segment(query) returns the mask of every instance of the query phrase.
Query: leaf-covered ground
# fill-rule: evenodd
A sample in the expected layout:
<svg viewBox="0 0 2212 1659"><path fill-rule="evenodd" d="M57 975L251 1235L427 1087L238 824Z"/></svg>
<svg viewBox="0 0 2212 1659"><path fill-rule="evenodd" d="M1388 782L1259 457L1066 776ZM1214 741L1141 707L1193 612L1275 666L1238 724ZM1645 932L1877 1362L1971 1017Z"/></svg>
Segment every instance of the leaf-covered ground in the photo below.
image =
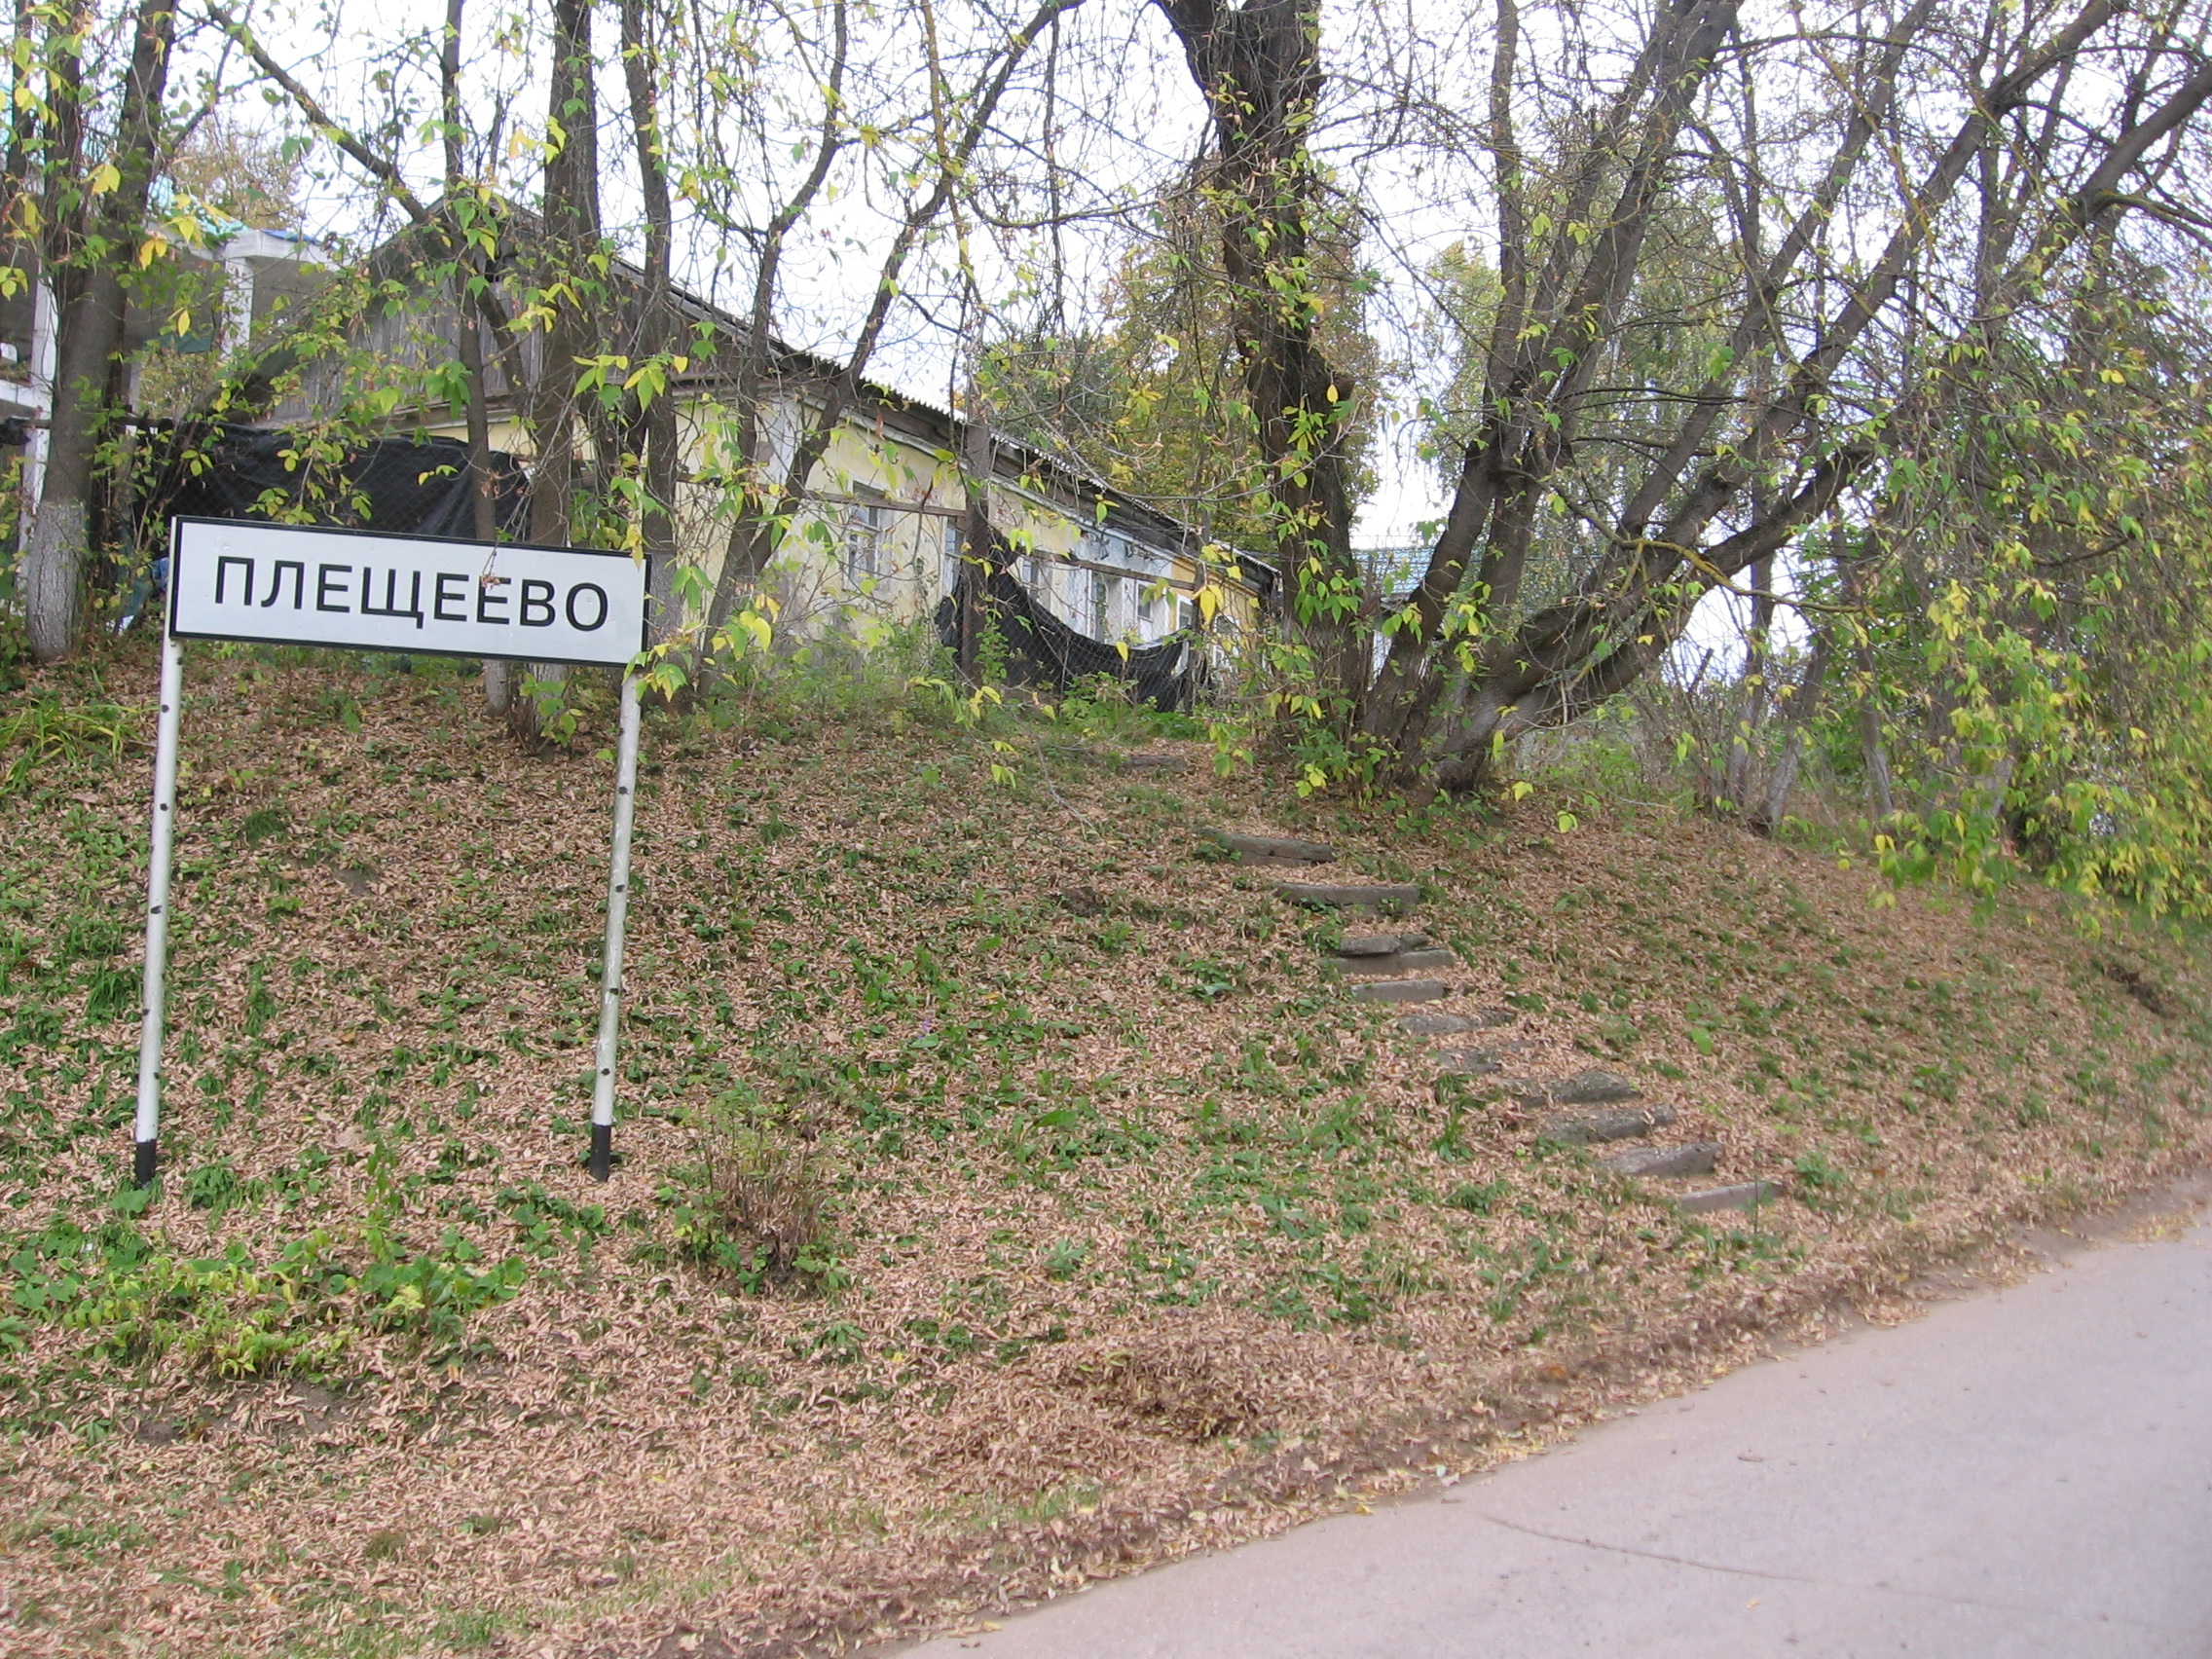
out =
<svg viewBox="0 0 2212 1659"><path fill-rule="evenodd" d="M2204 1156L2206 989L2196 946L2113 918L2092 938L2042 894L1984 920L1934 894L1876 907L1870 878L1834 861L1651 809L1553 831L1556 801L1407 823L1299 803L1262 778L1215 779L1202 746L1120 734L1193 758L1180 776L1112 766L1114 733L969 732L888 696L761 696L733 721L652 719L640 808L617 1174L602 1188L581 1167L612 768L591 728L571 752L529 757L502 741L455 673L195 653L186 715L164 1184L154 1204L128 1189L152 669L142 648L18 693L0 829L0 1624L12 1653L769 1652L962 1616L1479 1461L1712 1361L1736 1337L1871 1294L2019 1219L2105 1199ZM1209 823L1327 837L1349 871L1422 884L1421 925L1459 952L1452 1008L1512 1007L1522 1073L1613 1065L1683 1111L1671 1138L1725 1140L1721 1180L1772 1179L1790 1196L1751 1217L1686 1218L1478 1091L1437 1097L1433 1052L1318 966L1336 924L1274 899L1268 874L1208 859L1195 831ZM717 1214L711 1172L772 1166L827 1202L828 1233L779 1273Z"/></svg>

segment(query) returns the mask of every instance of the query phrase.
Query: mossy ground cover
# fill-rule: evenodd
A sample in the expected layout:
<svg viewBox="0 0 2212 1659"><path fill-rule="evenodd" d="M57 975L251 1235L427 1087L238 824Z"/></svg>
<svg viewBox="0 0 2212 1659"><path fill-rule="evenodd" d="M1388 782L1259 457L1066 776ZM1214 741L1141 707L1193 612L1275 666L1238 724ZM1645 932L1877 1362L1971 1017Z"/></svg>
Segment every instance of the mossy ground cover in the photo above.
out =
<svg viewBox="0 0 2212 1659"><path fill-rule="evenodd" d="M528 756L501 740L454 670L198 651L189 678L163 1182L153 1201L128 1188L152 666L136 647L26 689L0 819L0 1600L15 1651L185 1654L643 1651L680 1625L740 1651L959 1616L1509 1452L1525 1425L1573 1420L1709 1360L1733 1336L1872 1294L2020 1219L2101 1201L2203 1156L2207 988L2197 942L2108 914L2094 935L2050 896L2023 891L1988 917L1938 892L1883 897L1864 870L1657 808L1604 810L1563 835L1552 800L1421 817L1299 802L1265 776L1214 777L1206 749L1128 719L962 727L933 692L758 696L646 729L615 1179L600 1187L581 1168L611 779L602 687L571 748ZM1723 1140L1722 1179L1771 1179L1788 1195L1750 1216L1686 1217L1574 1148L1545 1148L1495 1090L1435 1090L1435 1054L1320 968L1338 922L1274 899L1269 874L1217 861L1196 834L1213 823L1330 839L1346 872L1421 884L1420 923L1460 954L1451 1008L1510 1007L1517 1072L1612 1065L1681 1110L1680 1137ZM731 1209L730 1171L795 1202L808 1236L784 1250ZM1190 757L1176 776L1111 765L1125 742Z"/></svg>

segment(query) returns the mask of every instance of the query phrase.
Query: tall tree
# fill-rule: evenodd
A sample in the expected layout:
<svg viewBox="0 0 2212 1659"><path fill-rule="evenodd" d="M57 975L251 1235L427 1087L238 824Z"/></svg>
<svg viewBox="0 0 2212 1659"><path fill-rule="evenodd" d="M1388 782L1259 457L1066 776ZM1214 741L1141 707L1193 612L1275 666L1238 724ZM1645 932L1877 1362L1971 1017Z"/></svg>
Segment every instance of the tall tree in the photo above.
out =
<svg viewBox="0 0 2212 1659"><path fill-rule="evenodd" d="M1466 343L1481 393L1456 412L1449 508L1410 603L1384 623L1389 648L1370 683L1365 622L1344 607L1337 671L1313 675L1325 719L1409 788L1459 790L1483 783L1505 742L1601 704L1666 657L1704 595L1784 556L1808 530L1888 477L1898 414L1929 395L1926 372L1951 350L1974 351L2017 298L2061 280L2089 228L2137 211L2169 212L2141 187L2166 173L2212 90L2194 36L2097 0L2061 15L1899 0L1741 30L1735 0L1675 0L1651 13L1611 70L1581 18L1551 11L1531 26L1524 0L1496 0L1485 107L1459 109L1455 88L1483 80L1460 73L1404 92L1419 114L1369 112L1363 131L1418 129L1437 168L1480 166L1497 287L1487 329ZM1225 160L1266 140L1257 198L1286 227L1311 222L1312 143L1319 86L1318 22L1288 4L1228 10L1162 2L1212 113L1215 148ZM1288 412L1315 431L1309 337L1248 325L1237 337ZM1979 168L1996 194L1983 253L1963 190ZM1268 291L1309 292L1285 265L1261 268ZM1321 490L1303 503L1324 519L1340 511ZM1527 61L1533 38L1574 47ZM1537 568L1562 572L1561 585L1530 584Z"/></svg>
<svg viewBox="0 0 2212 1659"><path fill-rule="evenodd" d="M116 412L110 391L125 340L128 272L138 262L151 188L166 142L164 108L176 22L175 0L140 0L130 21L129 48L104 143L94 140L88 119L94 107L85 77L85 49L96 18L89 8L55 14L47 23L45 95L36 125L43 200L42 275L55 298L56 337L51 424L41 491L20 566L28 642L39 661L55 661L75 649L82 632L90 514L101 447Z"/></svg>
<svg viewBox="0 0 2212 1659"><path fill-rule="evenodd" d="M1230 547L1275 554L1283 520L1244 384L1233 309L1241 308L1242 290L1229 279L1221 255L1222 224L1208 194L1195 186L1170 192L1125 247L1092 319L1057 320L1049 313L994 346L985 363L1004 424L1029 443L1067 453L1111 486L1175 514L1210 539ZM1382 374L1380 346L1365 324L1362 273L1348 227L1332 225L1311 251L1317 331L1321 351L1343 382L1347 418L1330 437L1354 490L1371 486L1372 398L1351 399L1349 389L1375 386Z"/></svg>
<svg viewBox="0 0 2212 1659"><path fill-rule="evenodd" d="M485 299L492 280L483 256L482 240L494 216L486 193L469 190L462 96L462 46L466 0L449 0L440 55L440 115L444 166L444 207L460 242L451 282L456 325L456 353L462 373L472 533L480 542L497 540L498 527L492 483L489 397L484 359ZM486 660L483 672L487 701L497 715L507 716L512 702L511 665L502 659Z"/></svg>
<svg viewBox="0 0 2212 1659"><path fill-rule="evenodd" d="M648 629L655 642L665 640L679 623L674 581L678 549L676 508L682 455L677 400L652 388L673 379L673 361L682 343L672 291L674 211L657 85L664 64L645 0L621 0L622 50L634 144L645 211L643 292L640 298L639 353L646 362L667 365L660 374L637 378L630 428L643 465L636 511L643 552L653 561Z"/></svg>
<svg viewBox="0 0 2212 1659"><path fill-rule="evenodd" d="M1331 695L1340 720L1352 719L1366 684L1365 604L1359 569L1352 555L1352 434L1359 391L1343 365L1332 362L1324 345L1324 255L1333 228L1343 239L1326 175L1310 142L1321 90L1322 9L1317 0L1249 0L1233 7L1210 0L1155 0L1172 26L1211 116L1215 150L1201 175L1205 197L1220 221L1220 257L1233 301L1231 325L1263 468L1261 483L1272 506L1271 545L1290 585L1291 618L1314 651L1313 680Z"/></svg>
<svg viewBox="0 0 2212 1659"><path fill-rule="evenodd" d="M596 323L607 300L603 268L594 268L602 253L598 102L591 33L592 0L551 0L540 234L530 250L530 283L537 302L531 310L542 316L536 367L523 407L524 423L535 457L530 489L529 539L542 545L569 545L576 530L580 414L574 366L594 353ZM547 712L557 705L568 671L559 664L528 663L521 694L511 700L507 719L518 737L530 742L540 735Z"/></svg>

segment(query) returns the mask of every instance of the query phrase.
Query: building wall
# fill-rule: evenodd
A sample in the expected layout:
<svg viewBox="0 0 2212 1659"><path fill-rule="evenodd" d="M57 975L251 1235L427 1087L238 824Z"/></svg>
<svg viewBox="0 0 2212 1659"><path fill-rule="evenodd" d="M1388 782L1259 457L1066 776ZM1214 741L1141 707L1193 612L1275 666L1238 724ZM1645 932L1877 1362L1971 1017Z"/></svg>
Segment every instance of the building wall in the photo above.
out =
<svg viewBox="0 0 2212 1659"><path fill-rule="evenodd" d="M817 501L800 510L771 570L786 627L812 632L914 623L933 614L958 572L943 514L900 510L917 504L959 510L965 499L956 461L961 428L950 417L868 388L836 433L810 482L810 494L882 498L881 506ZM1011 476L1003 469L989 492L992 526L1021 553L1030 590L1063 620L1094 638L1149 644L1196 621L1195 591L1204 579L1221 585L1226 635L1256 629L1261 607L1255 583L1205 571L1197 554L1171 544L1172 534L1137 508L1110 509L1102 526L1095 494L1064 475ZM419 295L414 305L369 307L352 327L354 350L303 363L298 387L270 410L266 420L278 426L308 421L359 390L364 374L393 387L418 387L423 368L454 359L462 324L450 303ZM677 503L677 538L684 560L714 583L723 562L728 536L720 492L709 483L687 482ZM672 389L686 437L685 475L692 480L713 472L719 381L701 378ZM497 342L486 342L486 387L495 408L491 444L527 460L534 448L517 423L498 415L509 390ZM777 474L797 441L803 407L795 391L765 412L769 471ZM414 412L431 433L463 437L463 422L442 409ZM517 342L524 379L535 377L545 340L534 331ZM695 361L694 376L719 376L712 358ZM1112 567L1102 572L1069 561Z"/></svg>
<svg viewBox="0 0 2212 1659"><path fill-rule="evenodd" d="M865 636L873 627L914 623L932 616L957 577L961 518L899 509L915 504L960 509L965 499L959 471L938 443L862 414L848 420L833 437L811 482L820 495L883 499L880 508L818 501L801 508L771 568L769 584L784 611L783 626L801 633L847 632ZM1002 476L992 484L992 525L1018 550L1017 573L1057 617L1092 637L1138 645L1156 642L1192 621L1192 593L1201 577L1198 557L1156 541L1115 515L1098 525L1095 504ZM679 549L712 582L719 576L728 530L718 488L689 481L681 488L677 510ZM709 470L713 404L694 396L682 409L687 479ZM1249 580L1225 582L1223 612L1232 635L1256 626L1260 600ZM528 457L528 437L515 423L501 419L491 427L492 446ZM771 449L789 454L796 410L781 421ZM1073 557L1118 568L1114 575L1066 562ZM459 423L441 422L429 428L443 435L464 436Z"/></svg>

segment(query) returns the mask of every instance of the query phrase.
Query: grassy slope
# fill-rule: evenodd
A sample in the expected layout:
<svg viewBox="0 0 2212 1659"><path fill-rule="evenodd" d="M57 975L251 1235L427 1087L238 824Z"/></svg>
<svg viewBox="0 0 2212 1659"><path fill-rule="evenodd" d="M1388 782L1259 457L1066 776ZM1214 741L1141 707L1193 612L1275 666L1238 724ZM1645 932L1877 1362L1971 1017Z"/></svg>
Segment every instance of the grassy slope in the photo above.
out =
<svg viewBox="0 0 2212 1659"><path fill-rule="evenodd" d="M1569 1420L1710 1356L1729 1335L1868 1292L2014 1218L2133 1188L2206 1150L2202 964L2151 932L2090 941L2039 895L1986 923L1924 895L1876 910L1865 875L1706 823L1653 812L1551 834L1547 809L1392 827L1197 773L1148 782L1017 743L1018 783L992 785L988 745L881 705L713 732L653 728L640 824L620 1171L603 1190L579 1170L610 773L588 732L572 755L525 758L496 740L455 679L204 659L188 702L165 1200L138 1216L118 1185L127 1164L147 758L52 762L0 807L0 1606L18 1650L399 1652L618 1645L687 1621L740 1643L960 1609L1274 1526L1362 1480L1492 1455L1523 1420ZM1264 875L1198 858L1193 829L1215 822L1328 835L1353 869L1425 884L1422 924L1460 951L1457 1008L1512 1001L1532 1073L1606 1060L1685 1108L1678 1137L1725 1136L1722 1179L1776 1178L1797 1195L1757 1217L1687 1221L1571 1152L1540 1152L1510 1109L1435 1101L1429 1051L1328 982L1314 961L1331 924L1273 901ZM736 1132L808 1154L834 1196L838 1291L745 1290L696 1259L703 1152ZM152 679L137 657L105 666L109 694L143 706Z"/></svg>

